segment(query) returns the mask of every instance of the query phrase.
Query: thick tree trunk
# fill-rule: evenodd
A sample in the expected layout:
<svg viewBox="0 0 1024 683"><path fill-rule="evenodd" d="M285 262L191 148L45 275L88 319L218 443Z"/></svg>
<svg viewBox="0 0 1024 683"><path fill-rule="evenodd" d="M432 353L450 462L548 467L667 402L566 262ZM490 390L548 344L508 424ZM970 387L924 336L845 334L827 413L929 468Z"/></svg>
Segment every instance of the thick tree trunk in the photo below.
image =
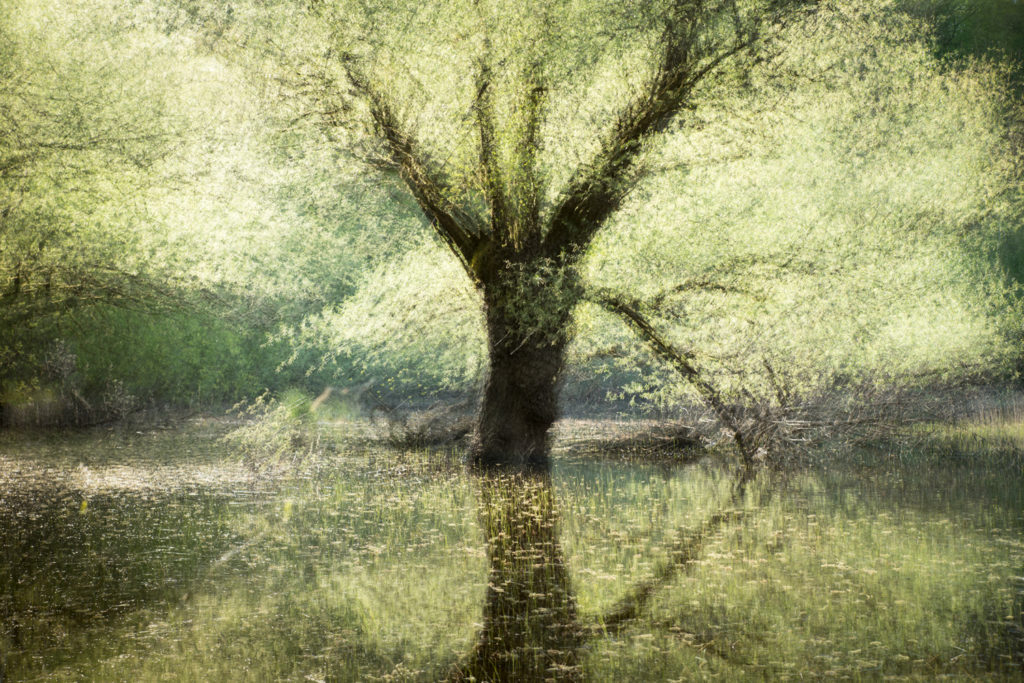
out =
<svg viewBox="0 0 1024 683"><path fill-rule="evenodd" d="M471 458L473 464L482 467L504 467L521 470L546 471L548 467L548 431L558 416L558 391L571 313L565 290L552 292L546 287L526 294L520 289L514 295L506 288L485 290L486 315L488 331L489 371L481 403Z"/></svg>

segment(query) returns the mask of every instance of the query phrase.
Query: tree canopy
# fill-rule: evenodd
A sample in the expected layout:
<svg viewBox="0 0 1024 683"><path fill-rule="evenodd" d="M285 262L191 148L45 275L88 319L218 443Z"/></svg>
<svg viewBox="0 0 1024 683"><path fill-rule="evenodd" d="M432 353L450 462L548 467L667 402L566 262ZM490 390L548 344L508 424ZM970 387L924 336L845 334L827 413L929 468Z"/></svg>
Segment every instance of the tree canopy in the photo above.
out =
<svg viewBox="0 0 1024 683"><path fill-rule="evenodd" d="M1019 357L1020 312L1007 249L1020 227L1019 116L1012 35L986 28L998 3L966 14L956 3L602 2L517 3L245 2L68 0L47 6L4 0L0 32L0 289L5 393L45 384L46 357L69 348L94 385L122 376L139 394L173 395L205 375L203 397L237 398L270 385L372 383L380 390L409 393L478 392L500 354L537 368L548 347L559 347L551 370L514 390L526 394L568 375L570 385L666 407L692 399L694 388L660 362L610 301L641 315L732 402L777 400L779 387L804 396L845 387L942 382L1008 375ZM529 419L545 422L555 414L549 405ZM964 19L950 42L950 16Z"/></svg>
<svg viewBox="0 0 1024 683"><path fill-rule="evenodd" d="M864 380L924 381L945 376L984 373L1003 365L1015 351L1006 334L1014 306L1001 278L993 276L992 250L999 236L1015 229L1019 208L1016 161L1009 145L1005 117L1013 102L1000 96L1003 86L1001 69L979 62L949 70L933 52L927 24L894 10L840 6L825 9L779 42L772 60L747 73L742 88L724 78L688 120L667 133L659 151L648 156L650 170L582 265L586 287L649 303L649 313L683 346L699 352L727 386L768 391L765 360L803 391ZM431 263L423 256L415 267L406 261L381 268L364 287L370 298L354 298L298 333L307 342L346 350L372 345L370 374L404 375L431 336L451 360L427 370L461 386L472 377L457 359L482 357L481 334L450 336L452 330L477 329L471 296L440 263L434 275L410 275ZM682 387L673 374L658 371L620 323L593 308L576 315L581 330L572 353L581 373L614 376L627 393L676 400ZM362 322L410 298L400 283L429 282L403 319L402 329L361 337ZM461 352L453 354L445 339L464 339ZM449 320L448 332L438 328L438 320Z"/></svg>

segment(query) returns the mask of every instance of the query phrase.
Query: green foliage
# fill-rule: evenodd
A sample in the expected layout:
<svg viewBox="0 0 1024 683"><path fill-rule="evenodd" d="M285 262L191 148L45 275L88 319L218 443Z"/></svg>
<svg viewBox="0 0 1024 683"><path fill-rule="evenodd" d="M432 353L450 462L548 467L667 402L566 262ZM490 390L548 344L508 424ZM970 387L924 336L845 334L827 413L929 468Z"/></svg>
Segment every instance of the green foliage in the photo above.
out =
<svg viewBox="0 0 1024 683"><path fill-rule="evenodd" d="M441 243L425 239L428 223L389 165L364 101L352 94L346 68L354 64L388 99L444 187L445 200L468 215L486 218L496 182L515 216L551 217L574 174L600 162L601 145L650 75L668 6L663 3L429 3L326 3L146 1L128 7L106 0L67 0L51 5L3 0L0 31L0 382L7 392L54 391L45 357L60 342L76 356L75 389L96 396L118 381L132 396L195 404L237 399L269 387L372 383L380 390L420 394L477 388L486 362L480 299ZM1008 374L1022 329L1017 296L1020 159L1014 156L1012 69L998 61L1016 59L1018 5L1007 2L907 2L828 2L806 20L763 27L773 42L754 64L742 56L700 84L690 109L662 133L645 138L637 166L622 178L623 192L639 182L577 270L525 269L507 304L522 324L539 329L583 287L628 296L732 398L774 396L772 374L797 393L869 382L949 381ZM613 393L670 403L688 395L615 318L584 304L575 314L574 376L607 382ZM487 98L494 124L494 177L481 174L478 103L482 58L489 59ZM729 28L710 13L702 27L702 46L725 40ZM524 245L529 226L513 222L507 241ZM755 18L761 4L736 3L742 21Z"/></svg>
<svg viewBox="0 0 1024 683"><path fill-rule="evenodd" d="M1019 215L1015 161L999 113L999 73L980 64L947 71L929 51L921 25L861 4L822 9L815 21L795 30L765 72L752 72L748 90L731 99L724 91L717 103L697 112L694 123L666 142L661 162L667 172L652 178L595 247L587 264L586 282L640 300L677 345L696 354L697 363L733 395L745 390L772 401L776 392L769 366L793 392L812 393L837 383L947 381L1001 370L1016 353L999 326L1016 314L1009 292L993 274L990 251ZM628 350L623 334L606 332L609 317L587 312L579 318L586 329L576 348L581 358L596 357L608 368L604 349ZM672 377L647 376L632 389L671 402L681 387ZM629 370L643 361L626 351L610 361Z"/></svg>
<svg viewBox="0 0 1024 683"><path fill-rule="evenodd" d="M106 308L76 315L64 331L73 340L84 388L89 391L112 377L120 379L132 393L145 398L151 397L181 405L213 405L234 402L239 395L253 395L266 386L279 387L292 378L273 372L283 350L266 346L263 334L202 313L188 312L160 315Z"/></svg>
<svg viewBox="0 0 1024 683"><path fill-rule="evenodd" d="M1007 57L1018 62L1024 61L1024 6L1015 0L907 0L900 3L911 14L924 17L934 26L935 48L939 54L957 57L978 56L993 56L998 59Z"/></svg>
<svg viewBox="0 0 1024 683"><path fill-rule="evenodd" d="M180 70L172 68L174 55L144 34L124 32L96 18L107 15L103 8L75 2L43 7L30 3L4 2L5 76L0 82L0 229L4 245L0 257L5 325L25 325L51 313L102 300L131 303L162 298L168 287L161 265L142 258L139 224L148 218L142 202L151 169L170 153L178 122L163 113L175 107L170 95L181 86ZM164 80L158 85L150 76L159 70Z"/></svg>
<svg viewBox="0 0 1024 683"><path fill-rule="evenodd" d="M340 300L351 292L360 269L395 250L379 220L360 220L387 191L360 183L353 172L342 182L337 155L324 148L315 129L294 125L281 134L281 111L240 78L238 71L197 48L187 35L168 29L153 6L70 0L50 6L5 0L0 26L4 38L0 84L0 386L13 391L46 389L46 350L61 342L74 350L84 396L90 400L111 382L120 382L138 397L193 404L235 400L296 378L273 373L291 351L263 343L273 327Z"/></svg>
<svg viewBox="0 0 1024 683"><path fill-rule="evenodd" d="M443 390L465 391L474 387L482 375L485 353L483 327L478 296L466 283L458 264L433 241L424 241L393 261L365 273L356 293L342 303L307 318L300 325L284 330L279 339L296 349L294 362L315 353L319 371L336 373L334 378L348 384L371 383L384 390L415 395Z"/></svg>

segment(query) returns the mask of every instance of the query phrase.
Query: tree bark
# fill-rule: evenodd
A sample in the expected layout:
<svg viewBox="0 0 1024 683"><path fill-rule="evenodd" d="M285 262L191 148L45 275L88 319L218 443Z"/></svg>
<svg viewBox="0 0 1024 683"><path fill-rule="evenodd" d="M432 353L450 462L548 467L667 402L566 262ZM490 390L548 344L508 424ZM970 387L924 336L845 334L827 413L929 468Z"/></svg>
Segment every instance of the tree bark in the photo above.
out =
<svg viewBox="0 0 1024 683"><path fill-rule="evenodd" d="M484 284L484 295L488 338L489 370L481 402L471 454L472 465L485 468L498 467L540 472L548 470L548 431L558 416L558 392L574 299L571 287L563 281L526 288Z"/></svg>

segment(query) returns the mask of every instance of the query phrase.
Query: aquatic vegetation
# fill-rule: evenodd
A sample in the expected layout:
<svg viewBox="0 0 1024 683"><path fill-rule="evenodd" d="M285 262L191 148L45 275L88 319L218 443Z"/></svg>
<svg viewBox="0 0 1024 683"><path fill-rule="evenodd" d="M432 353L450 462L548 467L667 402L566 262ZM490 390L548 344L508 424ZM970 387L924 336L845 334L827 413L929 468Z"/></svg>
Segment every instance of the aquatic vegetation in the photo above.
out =
<svg viewBox="0 0 1024 683"><path fill-rule="evenodd" d="M223 441L232 451L241 455L246 465L255 472L298 466L314 458L336 453L338 449L333 434L322 428L316 422L309 397L299 390L291 389L278 398L266 392L249 402L242 402L233 407L244 422L224 435Z"/></svg>

